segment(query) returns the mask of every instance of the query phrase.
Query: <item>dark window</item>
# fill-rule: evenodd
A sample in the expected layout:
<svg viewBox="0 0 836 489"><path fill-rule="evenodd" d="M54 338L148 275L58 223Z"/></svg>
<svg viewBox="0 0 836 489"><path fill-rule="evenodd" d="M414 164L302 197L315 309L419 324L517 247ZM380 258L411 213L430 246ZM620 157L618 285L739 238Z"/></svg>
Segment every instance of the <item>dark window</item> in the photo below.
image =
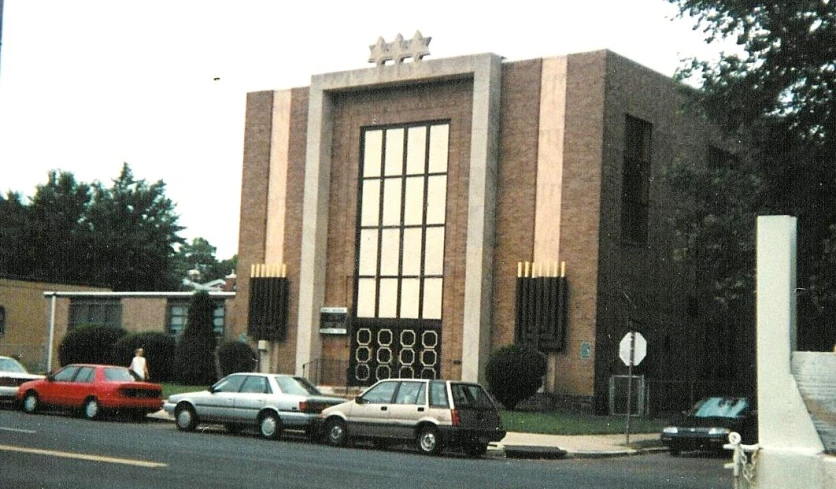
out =
<svg viewBox="0 0 836 489"><path fill-rule="evenodd" d="M189 302L170 302L168 306L167 317L167 328L168 334L176 338L180 336L184 330L186 326L188 318ZM222 301L218 301L215 306L213 318L213 326L216 336L223 337L225 328L225 305Z"/></svg>
<svg viewBox="0 0 836 489"><path fill-rule="evenodd" d="M100 300L96 301L86 300L77 300L73 299L70 305L70 329L80 326L103 326L115 328L121 328L121 321L122 309L121 302L117 300Z"/></svg>
<svg viewBox="0 0 836 489"><path fill-rule="evenodd" d="M0 336L3 336L5 334L6 318L6 312L4 307L0 305Z"/></svg>
<svg viewBox="0 0 836 489"><path fill-rule="evenodd" d="M625 133L624 160L622 191L622 237L624 241L643 244L647 242L648 230L648 221L652 143L652 124L628 115L626 118Z"/></svg>

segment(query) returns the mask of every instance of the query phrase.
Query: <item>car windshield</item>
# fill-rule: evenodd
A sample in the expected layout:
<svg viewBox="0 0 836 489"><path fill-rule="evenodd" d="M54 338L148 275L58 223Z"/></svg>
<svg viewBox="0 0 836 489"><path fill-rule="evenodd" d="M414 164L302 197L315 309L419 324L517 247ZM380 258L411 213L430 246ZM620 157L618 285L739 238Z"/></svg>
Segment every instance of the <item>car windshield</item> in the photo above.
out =
<svg viewBox="0 0 836 489"><path fill-rule="evenodd" d="M107 381L131 381L135 380L127 368L111 367L104 369L104 376Z"/></svg>
<svg viewBox="0 0 836 489"><path fill-rule="evenodd" d="M729 397L712 397L702 401L693 408L690 414L700 418L717 417L732 418L740 416L748 406L748 402L745 398Z"/></svg>
<svg viewBox="0 0 836 489"><path fill-rule="evenodd" d="M277 376L275 379L283 393L295 395L323 395L316 387L309 383L306 379L298 377L293 377Z"/></svg>
<svg viewBox="0 0 836 489"><path fill-rule="evenodd" d="M0 358L0 371L19 373L28 373L23 366L15 360L11 358Z"/></svg>

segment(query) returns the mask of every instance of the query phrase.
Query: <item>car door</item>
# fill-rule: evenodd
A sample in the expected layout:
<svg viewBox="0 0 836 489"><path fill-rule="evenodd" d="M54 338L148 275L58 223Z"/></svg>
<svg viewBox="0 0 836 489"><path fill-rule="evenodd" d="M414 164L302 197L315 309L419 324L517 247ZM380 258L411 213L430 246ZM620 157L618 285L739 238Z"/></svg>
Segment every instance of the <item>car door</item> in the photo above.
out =
<svg viewBox="0 0 836 489"><path fill-rule="evenodd" d="M64 405L74 407L80 407L89 396L94 395L94 383L96 372L96 368L92 366L81 366L72 381L67 383L63 391L66 395L63 402Z"/></svg>
<svg viewBox="0 0 836 489"><path fill-rule="evenodd" d="M232 394L234 403L233 418L236 422L255 424L259 413L265 404L266 396L272 392L265 376L249 375L245 378L238 393Z"/></svg>
<svg viewBox="0 0 836 489"><path fill-rule="evenodd" d="M415 428L419 420L427 414L427 400L426 381L418 380L406 380L400 382L392 404L389 408L389 415L388 422L385 428L385 435L393 438L410 439L414 437Z"/></svg>
<svg viewBox="0 0 836 489"><path fill-rule="evenodd" d="M42 403L50 405L66 405L68 397L67 388L77 373L80 367L74 365L70 365L63 368L49 376L38 391L38 395Z"/></svg>
<svg viewBox="0 0 836 489"><path fill-rule="evenodd" d="M244 374L233 374L222 379L212 386L209 390L209 395L201 398L196 402L196 408L198 412L198 416L207 421L227 422L234 420L234 401L246 377Z"/></svg>
<svg viewBox="0 0 836 489"><path fill-rule="evenodd" d="M387 437L387 426L389 415L389 411L398 382L388 380L379 382L357 398L352 406L348 417L349 431L353 436L368 437Z"/></svg>

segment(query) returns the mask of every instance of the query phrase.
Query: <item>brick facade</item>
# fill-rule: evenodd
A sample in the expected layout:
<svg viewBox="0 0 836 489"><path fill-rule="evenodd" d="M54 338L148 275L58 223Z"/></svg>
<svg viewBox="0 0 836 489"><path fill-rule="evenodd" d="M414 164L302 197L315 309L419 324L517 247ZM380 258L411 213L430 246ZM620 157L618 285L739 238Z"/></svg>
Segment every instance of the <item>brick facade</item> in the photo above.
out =
<svg viewBox="0 0 836 489"><path fill-rule="evenodd" d="M664 165L678 158L701 165L712 136L710 128L682 114L683 91L672 80L610 52L602 51L567 56L558 60L558 79L546 77L543 59L503 63L502 74L495 195L489 196L496 208L493 254L490 350L514 342L515 282L518 262L534 260L536 220L559 230L559 261L565 262L569 286L568 325L564 351L550 353L549 390L555 394L594 400L597 411L605 408L609 375L624 373L617 355L618 342L628 329L628 320L639 326L655 347L640 371L655 376L675 365L674 377L692 369L694 355L679 355L687 342L700 343L701 332L686 312L689 297L694 293L689 272L670 258L674 237L666 219L671 198L662 185ZM450 122L442 329L442 377L463 377L466 257L473 106L476 98L473 80L465 76L419 81L411 71L409 83L391 83L373 88L338 91L329 96L330 172L323 303L318 306L344 306L353 311L361 131L364 127L441 120ZM265 228L268 215L266 177L270 170L270 141L273 92L249 93L244 153L238 283L238 294L231 312L235 335L246 331L249 266L265 261ZM292 89L283 257L291 287L287 341L273 345L270 369L283 372L298 370L296 334L300 326L297 287L301 267L305 173L309 111L308 88ZM646 246L625 245L621 237L621 191L625 122L627 114L653 124L650 225ZM556 225L548 207L538 208L538 152L542 124L562 129L557 173L562 179ZM350 355L350 336L322 336L317 358L346 362ZM553 83L565 105L558 114L540 108L543 83ZM374 68L381 78L397 79L398 66Z"/></svg>

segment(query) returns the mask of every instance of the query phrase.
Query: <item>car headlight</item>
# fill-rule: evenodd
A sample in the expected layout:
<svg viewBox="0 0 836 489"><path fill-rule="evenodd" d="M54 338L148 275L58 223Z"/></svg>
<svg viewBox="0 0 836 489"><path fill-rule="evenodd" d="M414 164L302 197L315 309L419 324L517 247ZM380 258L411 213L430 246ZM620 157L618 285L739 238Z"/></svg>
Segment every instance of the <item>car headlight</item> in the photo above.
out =
<svg viewBox="0 0 836 489"><path fill-rule="evenodd" d="M663 433L666 434L678 434L678 428L673 426L668 426L663 429Z"/></svg>
<svg viewBox="0 0 836 489"><path fill-rule="evenodd" d="M729 434L731 429L725 428L714 427L709 429L708 434L711 435L722 435L724 436Z"/></svg>

